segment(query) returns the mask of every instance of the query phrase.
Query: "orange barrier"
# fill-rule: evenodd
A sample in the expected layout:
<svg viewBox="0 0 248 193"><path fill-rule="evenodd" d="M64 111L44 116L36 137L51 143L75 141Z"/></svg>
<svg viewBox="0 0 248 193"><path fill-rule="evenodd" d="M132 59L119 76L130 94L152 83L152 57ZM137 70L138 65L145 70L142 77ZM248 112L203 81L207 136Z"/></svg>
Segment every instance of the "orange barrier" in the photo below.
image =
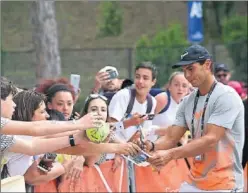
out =
<svg viewBox="0 0 248 193"><path fill-rule="evenodd" d="M248 163L247 163L245 168L244 171L244 192L248 192Z"/></svg>
<svg viewBox="0 0 248 193"><path fill-rule="evenodd" d="M58 188L59 193L60 192L111 192L109 191L116 192L128 192L127 175L127 169L126 164L124 160L121 161L123 165L117 168L115 172L114 173L111 169L113 162L112 160L103 163L98 167L84 167L83 171L81 173L79 178L73 181L70 179L63 179ZM99 173L99 169L101 170Z"/></svg>
<svg viewBox="0 0 248 193"><path fill-rule="evenodd" d="M56 180L57 179L53 180L47 183L34 186L34 192L57 192L57 184Z"/></svg>
<svg viewBox="0 0 248 193"><path fill-rule="evenodd" d="M51 181L48 183L39 185L34 187L34 192L128 192L127 171L126 163L127 162L123 161L123 165L117 168L115 172L112 171L111 168L113 161L108 161L103 163L98 167L85 167L81 173L79 178L75 180L67 179L63 178L57 190L56 180ZM180 159L178 160L174 160L168 163L160 172L153 171L152 167L141 167L135 166L135 172L136 192L178 192L181 184L186 178L188 174L189 170L184 159ZM244 192L247 192L248 190L247 186L248 164L244 170ZM191 163L191 159L189 159L189 163ZM101 171L99 174L99 167Z"/></svg>
<svg viewBox="0 0 248 193"><path fill-rule="evenodd" d="M152 167L139 167L135 166L135 173L136 191L139 192L178 192L181 184L185 179L189 171L189 170L184 159L180 159L178 160L173 160L168 163L160 172L153 171Z"/></svg>

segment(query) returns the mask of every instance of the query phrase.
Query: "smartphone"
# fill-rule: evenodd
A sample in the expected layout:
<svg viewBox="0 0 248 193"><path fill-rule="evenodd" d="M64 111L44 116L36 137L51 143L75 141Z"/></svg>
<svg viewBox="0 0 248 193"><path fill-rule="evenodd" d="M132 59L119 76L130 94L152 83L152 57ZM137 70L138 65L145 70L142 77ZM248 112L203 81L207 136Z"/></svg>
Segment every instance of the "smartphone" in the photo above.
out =
<svg viewBox="0 0 248 193"><path fill-rule="evenodd" d="M146 120L153 120L155 115L156 114L148 114L148 119ZM140 118L142 118L146 116L146 113L145 115L141 115Z"/></svg>
<svg viewBox="0 0 248 193"><path fill-rule="evenodd" d="M51 163L56 159L57 155L58 154L52 153L46 153L42 158L37 167L41 170L45 172L49 172L49 168L51 167Z"/></svg>
<svg viewBox="0 0 248 193"><path fill-rule="evenodd" d="M76 74L71 74L70 77L70 82L73 87L76 94L78 93L80 82L80 75Z"/></svg>
<svg viewBox="0 0 248 193"><path fill-rule="evenodd" d="M155 114L148 114L148 120L153 120L155 116Z"/></svg>
<svg viewBox="0 0 248 193"><path fill-rule="evenodd" d="M112 70L110 70L106 72L110 73L109 74L109 79L113 79L117 78L118 75L116 71Z"/></svg>

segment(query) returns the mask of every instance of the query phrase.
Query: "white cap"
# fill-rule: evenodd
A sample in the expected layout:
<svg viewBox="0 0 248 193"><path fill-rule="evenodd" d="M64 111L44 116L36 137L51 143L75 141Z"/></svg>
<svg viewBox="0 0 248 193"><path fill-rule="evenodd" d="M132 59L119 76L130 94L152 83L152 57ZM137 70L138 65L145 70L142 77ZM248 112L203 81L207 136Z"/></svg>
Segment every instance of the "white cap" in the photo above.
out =
<svg viewBox="0 0 248 193"><path fill-rule="evenodd" d="M118 72L116 68L112 66L106 66L99 71L99 72L103 72L114 71L116 72L117 76L119 76Z"/></svg>

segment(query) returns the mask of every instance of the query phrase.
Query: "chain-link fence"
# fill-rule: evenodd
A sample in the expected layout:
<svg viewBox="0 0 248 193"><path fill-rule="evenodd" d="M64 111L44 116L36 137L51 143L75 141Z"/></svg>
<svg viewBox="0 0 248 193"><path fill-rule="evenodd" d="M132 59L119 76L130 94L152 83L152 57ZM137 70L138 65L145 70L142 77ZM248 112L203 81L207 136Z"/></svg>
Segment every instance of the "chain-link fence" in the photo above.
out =
<svg viewBox="0 0 248 193"><path fill-rule="evenodd" d="M177 62L185 47L169 48L158 47L154 48L147 48L123 48L89 49L65 49L61 50L62 76L69 77L71 73L81 74L81 81L82 95L85 96L89 93L93 85L95 75L98 70L107 65L112 65L118 68L121 78L132 78L134 68L137 62L142 59L142 54L145 55L156 53L158 56L155 61L159 71L158 78L158 86L163 86L167 81L169 76L172 71L171 64ZM2 74L19 85L28 88L33 87L36 83L35 54L33 50L29 51L21 52L2 51L2 57L1 66ZM240 42L227 45L221 45L217 44L207 45L207 48L213 56L214 61L220 63L226 63L233 70L233 79L244 80L247 76L247 42Z"/></svg>

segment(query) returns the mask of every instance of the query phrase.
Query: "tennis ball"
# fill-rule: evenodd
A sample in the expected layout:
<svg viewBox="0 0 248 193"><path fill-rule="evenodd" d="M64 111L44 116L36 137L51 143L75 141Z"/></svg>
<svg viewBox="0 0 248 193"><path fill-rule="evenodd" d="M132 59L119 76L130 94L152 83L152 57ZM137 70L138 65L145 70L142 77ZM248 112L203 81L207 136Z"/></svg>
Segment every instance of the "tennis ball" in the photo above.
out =
<svg viewBox="0 0 248 193"><path fill-rule="evenodd" d="M92 128L86 129L86 135L90 141L97 143L103 142L106 139L110 132L110 128L108 123L104 123L98 128Z"/></svg>

